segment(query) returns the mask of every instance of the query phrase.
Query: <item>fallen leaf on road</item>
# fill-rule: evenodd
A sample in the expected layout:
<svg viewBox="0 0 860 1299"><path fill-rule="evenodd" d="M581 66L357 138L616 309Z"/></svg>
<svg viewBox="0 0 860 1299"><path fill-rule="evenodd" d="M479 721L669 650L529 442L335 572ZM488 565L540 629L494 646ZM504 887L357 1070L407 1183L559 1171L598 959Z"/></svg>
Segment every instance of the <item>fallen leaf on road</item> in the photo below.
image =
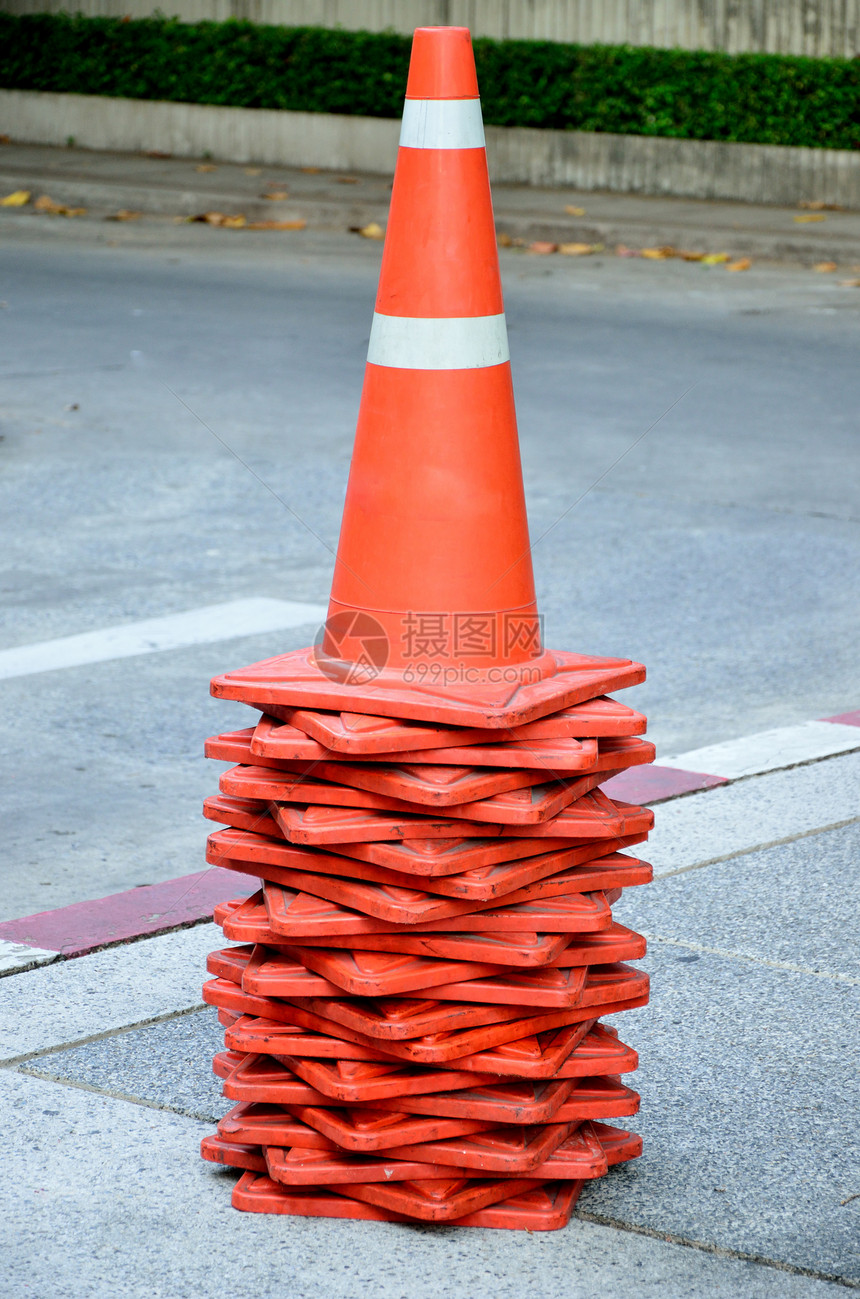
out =
<svg viewBox="0 0 860 1299"><path fill-rule="evenodd" d="M359 184L361 183L359 178L352 176L335 177L337 183L346 184Z"/></svg>
<svg viewBox="0 0 860 1299"><path fill-rule="evenodd" d="M742 258L726 264L726 270L733 272L742 272L748 270L752 264L751 258Z"/></svg>
<svg viewBox="0 0 860 1299"><path fill-rule="evenodd" d="M385 231L377 222L371 222L362 227L349 227L351 232L356 233L365 238L376 240L382 240L385 236Z"/></svg>
<svg viewBox="0 0 860 1299"><path fill-rule="evenodd" d="M145 156L155 159L166 159L173 156L169 153L157 150L145 150Z"/></svg>
<svg viewBox="0 0 860 1299"><path fill-rule="evenodd" d="M558 244L558 253L573 256L582 256L604 251L606 245L600 244L592 244L576 242Z"/></svg>
<svg viewBox="0 0 860 1299"><path fill-rule="evenodd" d="M209 164L206 163L202 164L195 165L195 172L202 173L214 172L218 167L214 164Z"/></svg>
<svg viewBox="0 0 860 1299"><path fill-rule="evenodd" d="M31 191L19 190L11 193L0 200L0 206L9 207L18 207L26 205L29 201L31 197Z"/></svg>
<svg viewBox="0 0 860 1299"><path fill-rule="evenodd" d="M261 174L261 168L248 167L244 169L244 174L251 176L256 176Z"/></svg>
<svg viewBox="0 0 860 1299"><path fill-rule="evenodd" d="M5 145L11 143L11 138L8 134L2 133L0 136L0 145Z"/></svg>
<svg viewBox="0 0 860 1299"><path fill-rule="evenodd" d="M671 246L664 246L655 248L642 248L640 255L644 258L654 260L663 260L671 258L676 255L676 250Z"/></svg>
<svg viewBox="0 0 860 1299"><path fill-rule="evenodd" d="M815 211L830 210L839 211L844 210L840 205L819 200L807 200L798 202L798 207Z"/></svg>
<svg viewBox="0 0 860 1299"><path fill-rule="evenodd" d="M286 190L277 189L279 190L271 190L260 195L260 198L273 201L279 201L289 198L289 192Z"/></svg>
<svg viewBox="0 0 860 1299"><path fill-rule="evenodd" d="M512 237L506 233L500 233L497 237L497 242L500 247L511 247L513 243Z"/></svg>
<svg viewBox="0 0 860 1299"><path fill-rule="evenodd" d="M318 174L322 170L318 167L311 166L309 167L303 167L300 169L303 173L308 174Z"/></svg>
<svg viewBox="0 0 860 1299"><path fill-rule="evenodd" d="M211 211L186 218L185 220L192 223L204 223L216 226L231 228L240 228L246 225L246 219L244 215L238 214L231 216L215 211Z"/></svg>
<svg viewBox="0 0 860 1299"><path fill-rule="evenodd" d="M705 255L701 259L702 265L715 265L725 263L730 261L730 255L726 253L714 253Z"/></svg>
<svg viewBox="0 0 860 1299"><path fill-rule="evenodd" d="M796 215L792 218L795 223L810 223L826 221L826 216L819 214L814 215Z"/></svg>
<svg viewBox="0 0 860 1299"><path fill-rule="evenodd" d="M850 279L844 280L838 282L840 286L847 287L855 287L860 288L860 279Z"/></svg>
<svg viewBox="0 0 860 1299"><path fill-rule="evenodd" d="M528 247L528 251L533 254L544 255L555 253L558 249L558 245L552 242L546 241L534 241Z"/></svg>
<svg viewBox="0 0 860 1299"><path fill-rule="evenodd" d="M566 205L565 211L568 215L575 216L583 216L587 213L584 208L573 205Z"/></svg>
<svg viewBox="0 0 860 1299"><path fill-rule="evenodd" d="M829 273L837 270L837 263L832 261L824 261L814 264L812 269L817 272L822 273Z"/></svg>
<svg viewBox="0 0 860 1299"><path fill-rule="evenodd" d="M704 260L706 253L692 250L678 250L677 256L685 261L692 262L700 262Z"/></svg>
<svg viewBox="0 0 860 1299"><path fill-rule="evenodd" d="M305 229L307 222L303 218L290 221L268 221L248 222L245 228L249 230L296 230Z"/></svg>
<svg viewBox="0 0 860 1299"><path fill-rule="evenodd" d="M38 198L33 205L35 210L49 214L67 217L73 217L85 214L88 209L81 207L75 208L55 202L48 195L43 195Z"/></svg>
<svg viewBox="0 0 860 1299"><path fill-rule="evenodd" d="M140 218L142 214L140 211L121 209L106 218L108 220L123 222L136 220Z"/></svg>
<svg viewBox="0 0 860 1299"><path fill-rule="evenodd" d="M616 255L622 257L638 257L641 255L639 251L622 244L616 245Z"/></svg>

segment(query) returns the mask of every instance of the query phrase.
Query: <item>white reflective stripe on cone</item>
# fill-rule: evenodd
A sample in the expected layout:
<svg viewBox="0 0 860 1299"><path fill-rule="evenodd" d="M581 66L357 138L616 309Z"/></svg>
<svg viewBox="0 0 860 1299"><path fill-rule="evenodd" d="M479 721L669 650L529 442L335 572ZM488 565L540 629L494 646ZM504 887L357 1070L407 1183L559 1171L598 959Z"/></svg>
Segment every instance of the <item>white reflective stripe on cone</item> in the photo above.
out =
<svg viewBox="0 0 860 1299"><path fill-rule="evenodd" d="M432 370L470 369L499 365L510 359L504 314L472 317L438 318L399 317L375 313L370 336L367 361L377 365L398 368Z"/></svg>
<svg viewBox="0 0 860 1299"><path fill-rule="evenodd" d="M448 100L405 99L400 139L400 147L434 149L451 149L484 148L485 142L480 99Z"/></svg>

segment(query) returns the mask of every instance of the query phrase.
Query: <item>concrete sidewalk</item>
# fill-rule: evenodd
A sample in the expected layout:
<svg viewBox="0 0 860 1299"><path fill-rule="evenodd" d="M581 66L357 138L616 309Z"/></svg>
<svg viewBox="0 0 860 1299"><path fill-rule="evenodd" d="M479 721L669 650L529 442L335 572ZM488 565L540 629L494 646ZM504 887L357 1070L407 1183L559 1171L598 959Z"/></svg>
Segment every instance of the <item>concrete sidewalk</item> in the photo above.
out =
<svg viewBox="0 0 860 1299"><path fill-rule="evenodd" d="M341 231L375 222L385 227L391 179L383 175L355 175L273 166L249 166L134 154L122 154L13 144L0 147L0 197L18 190L30 190L33 200L44 194L58 203L87 209L87 218L103 219L123 210L142 214L142 219L187 217L211 211L244 216L249 221L306 221L310 229ZM860 262L860 213L843 211L820 212L737 203L649 197L494 184L494 200L498 232L517 240L603 244L612 252L619 244L634 249L663 247L812 264L832 260L847 271ZM5 222L33 213L32 207L0 209Z"/></svg>
<svg viewBox="0 0 860 1299"><path fill-rule="evenodd" d="M228 1206L233 1173L199 1163L196 1145L229 1106L208 1066L223 1040L213 1012L199 1002L205 954L224 943L220 930L208 923L14 975L3 981L0 1087L10 1113L0 1271L10 1295L218 1297L227 1289L238 1299L290 1293L296 1296L448 1296L507 1299L529 1291L549 1298L602 1299L607 1293L679 1299L709 1295L813 1298L860 1286L854 1054L860 968L851 934L852 873L860 845L859 752L750 776L663 803L648 852L655 866L655 883L624 895L617 916L649 936L650 1007L625 1016L623 1031L640 1053L641 1114L630 1124L645 1137L645 1156L587 1187L568 1229L543 1235L243 1215Z"/></svg>

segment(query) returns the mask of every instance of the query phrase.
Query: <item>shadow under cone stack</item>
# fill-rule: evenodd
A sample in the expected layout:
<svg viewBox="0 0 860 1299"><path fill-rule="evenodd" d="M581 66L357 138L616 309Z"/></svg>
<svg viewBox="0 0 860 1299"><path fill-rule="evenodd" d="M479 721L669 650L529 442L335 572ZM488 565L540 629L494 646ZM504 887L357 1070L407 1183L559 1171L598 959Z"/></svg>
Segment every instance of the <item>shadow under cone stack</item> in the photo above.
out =
<svg viewBox="0 0 860 1299"><path fill-rule="evenodd" d="M204 812L222 827L208 841L207 861L255 877L260 891L215 911L230 946L210 955L204 996L225 1026L225 1048L213 1064L234 1107L202 1145L204 1158L245 1170L233 1193L233 1205L246 1211L548 1230L566 1224L583 1184L641 1153L641 1140L616 1124L637 1111L640 1097L621 1078L637 1068L637 1055L601 1018L647 1003L648 977L631 963L645 954L645 939L612 919L621 889L649 881L651 868L630 851L646 839L653 813L608 797L600 788L611 776L654 757L642 715L606 694L645 679L640 664L544 649L536 606L483 131L469 32L459 28L424 28L415 37L380 283L327 623L318 645L215 678L213 694L246 702L260 712L256 725L208 740L207 756L232 763Z"/></svg>

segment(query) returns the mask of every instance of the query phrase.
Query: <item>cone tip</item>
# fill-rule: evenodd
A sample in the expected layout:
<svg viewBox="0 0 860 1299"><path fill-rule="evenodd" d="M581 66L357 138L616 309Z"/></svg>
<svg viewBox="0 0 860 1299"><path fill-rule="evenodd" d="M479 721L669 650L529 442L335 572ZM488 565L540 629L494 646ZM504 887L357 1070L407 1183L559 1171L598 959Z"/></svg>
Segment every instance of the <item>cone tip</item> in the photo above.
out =
<svg viewBox="0 0 860 1299"><path fill-rule="evenodd" d="M464 27L418 27L414 33L406 96L413 99L462 99L478 97L477 79L469 29Z"/></svg>

